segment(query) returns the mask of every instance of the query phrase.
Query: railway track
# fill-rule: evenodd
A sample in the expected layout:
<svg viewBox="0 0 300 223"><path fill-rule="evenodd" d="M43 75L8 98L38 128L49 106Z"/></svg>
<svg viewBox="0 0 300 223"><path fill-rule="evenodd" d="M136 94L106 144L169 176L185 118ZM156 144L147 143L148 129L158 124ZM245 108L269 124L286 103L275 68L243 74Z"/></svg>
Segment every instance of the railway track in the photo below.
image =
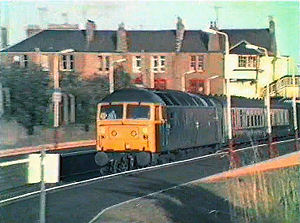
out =
<svg viewBox="0 0 300 223"><path fill-rule="evenodd" d="M99 180L106 179L114 178L119 176L132 174L147 171L163 168L171 166L181 165L187 163L193 162L210 157L215 157L224 158L224 156L228 156L228 148L222 148L222 149L212 154L203 155L183 160L176 161L168 163L131 170L128 170L123 172L106 174L105 176L101 175L98 169L91 170L87 170L84 172L79 172L63 176L58 184L53 185L48 185L47 191L51 191L56 189L69 187ZM253 159L255 156L254 148L259 149L261 156L259 160L256 162L269 159L268 154L267 144L261 144L259 145L253 145L249 147L238 148L236 151L242 158L243 162L242 165L246 165L256 163ZM18 187L19 192L10 190L2 191L2 194L6 192L12 194L5 196L1 196L2 201L0 203L4 203L39 193L38 184L35 184L30 187L26 186L26 191L22 190L22 187ZM280 155L282 155L293 151L293 146L289 146L290 149L279 148ZM275 145L281 145L285 143L293 143L294 139L290 139L288 140L280 141L272 143ZM68 161L72 164L72 159ZM77 155L81 153L77 152ZM92 160L93 156L90 157ZM76 153L72 154L76 155ZM242 147L242 145L239 146Z"/></svg>

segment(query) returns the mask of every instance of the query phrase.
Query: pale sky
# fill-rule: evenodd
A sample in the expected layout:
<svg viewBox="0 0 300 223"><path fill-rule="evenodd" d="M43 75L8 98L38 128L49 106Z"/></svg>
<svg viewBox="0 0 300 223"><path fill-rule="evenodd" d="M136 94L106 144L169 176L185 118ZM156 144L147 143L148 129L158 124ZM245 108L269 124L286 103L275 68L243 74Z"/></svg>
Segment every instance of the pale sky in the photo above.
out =
<svg viewBox="0 0 300 223"><path fill-rule="evenodd" d="M119 23L124 22L126 29L175 29L177 15L183 19L186 29L204 29L208 27L210 21L215 20L216 16L216 11L214 7L219 7L218 11L219 25L219 29L227 29L268 28L268 16L272 14L276 23L276 35L278 48L281 55L290 55L300 64L300 44L299 1L212 1L208 2L202 1L144 1L140 0L122 1L105 1L101 0L97 1L48 1L0 1L0 25L9 27L9 44L11 45L25 39L25 27L29 24L36 24L44 27L48 23L62 23L66 22L80 24L82 28L86 19L91 19L95 21L98 29L107 29L116 30ZM61 15L67 13L67 18Z"/></svg>

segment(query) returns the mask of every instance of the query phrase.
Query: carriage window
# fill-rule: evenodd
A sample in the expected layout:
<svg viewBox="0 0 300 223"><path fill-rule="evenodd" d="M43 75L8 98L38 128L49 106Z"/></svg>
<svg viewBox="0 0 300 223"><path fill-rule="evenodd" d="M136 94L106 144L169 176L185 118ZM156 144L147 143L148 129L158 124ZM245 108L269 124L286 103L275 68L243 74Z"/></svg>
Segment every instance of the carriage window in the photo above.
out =
<svg viewBox="0 0 300 223"><path fill-rule="evenodd" d="M287 109L285 112L285 116L286 124L288 124L289 120L289 114Z"/></svg>
<svg viewBox="0 0 300 223"><path fill-rule="evenodd" d="M247 127L250 127L250 116L249 115L245 116L247 117Z"/></svg>
<svg viewBox="0 0 300 223"><path fill-rule="evenodd" d="M251 117L251 125L253 128L254 124L254 116L253 115L249 116Z"/></svg>
<svg viewBox="0 0 300 223"><path fill-rule="evenodd" d="M240 127L244 127L243 120L243 114L242 110L238 111L240 112Z"/></svg>
<svg viewBox="0 0 300 223"><path fill-rule="evenodd" d="M149 106L139 105L127 105L127 118L130 119L150 119L150 108Z"/></svg>
<svg viewBox="0 0 300 223"><path fill-rule="evenodd" d="M102 105L101 108L100 116L100 120L109 120L122 119L123 115L123 105Z"/></svg>

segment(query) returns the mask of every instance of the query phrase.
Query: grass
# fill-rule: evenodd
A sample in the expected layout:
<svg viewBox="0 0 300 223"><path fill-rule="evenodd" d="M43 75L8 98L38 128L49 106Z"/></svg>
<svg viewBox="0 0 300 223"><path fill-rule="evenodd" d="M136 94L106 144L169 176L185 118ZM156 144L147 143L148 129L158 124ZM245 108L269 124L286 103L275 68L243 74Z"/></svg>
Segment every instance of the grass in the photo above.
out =
<svg viewBox="0 0 300 223"><path fill-rule="evenodd" d="M300 186L300 166L284 169L282 169L267 173L259 173L252 176L227 180L225 183L216 183L213 185L207 185L206 187L228 200L230 208L231 222L256 223L294 223L299 222L300 216L300 200L299 196Z"/></svg>

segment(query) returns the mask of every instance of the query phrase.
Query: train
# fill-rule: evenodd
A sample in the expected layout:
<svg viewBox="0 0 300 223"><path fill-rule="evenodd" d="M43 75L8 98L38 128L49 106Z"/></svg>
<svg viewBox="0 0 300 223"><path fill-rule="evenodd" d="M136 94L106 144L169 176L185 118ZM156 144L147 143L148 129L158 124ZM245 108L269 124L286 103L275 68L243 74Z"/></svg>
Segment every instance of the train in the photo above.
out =
<svg viewBox="0 0 300 223"><path fill-rule="evenodd" d="M104 98L98 105L96 127L96 150L95 161L103 174L107 172L120 172L132 169L169 162L203 154L212 153L228 145L227 106L225 97L219 96L209 96L172 90L163 90L132 88L116 90ZM231 115L233 140L235 144L244 144L254 139L258 141L264 141L268 139L266 108L263 100L231 96ZM294 129L292 102L281 98L273 98L271 102L271 115L272 137L277 139L291 137L295 134ZM297 111L300 108L297 103Z"/></svg>

